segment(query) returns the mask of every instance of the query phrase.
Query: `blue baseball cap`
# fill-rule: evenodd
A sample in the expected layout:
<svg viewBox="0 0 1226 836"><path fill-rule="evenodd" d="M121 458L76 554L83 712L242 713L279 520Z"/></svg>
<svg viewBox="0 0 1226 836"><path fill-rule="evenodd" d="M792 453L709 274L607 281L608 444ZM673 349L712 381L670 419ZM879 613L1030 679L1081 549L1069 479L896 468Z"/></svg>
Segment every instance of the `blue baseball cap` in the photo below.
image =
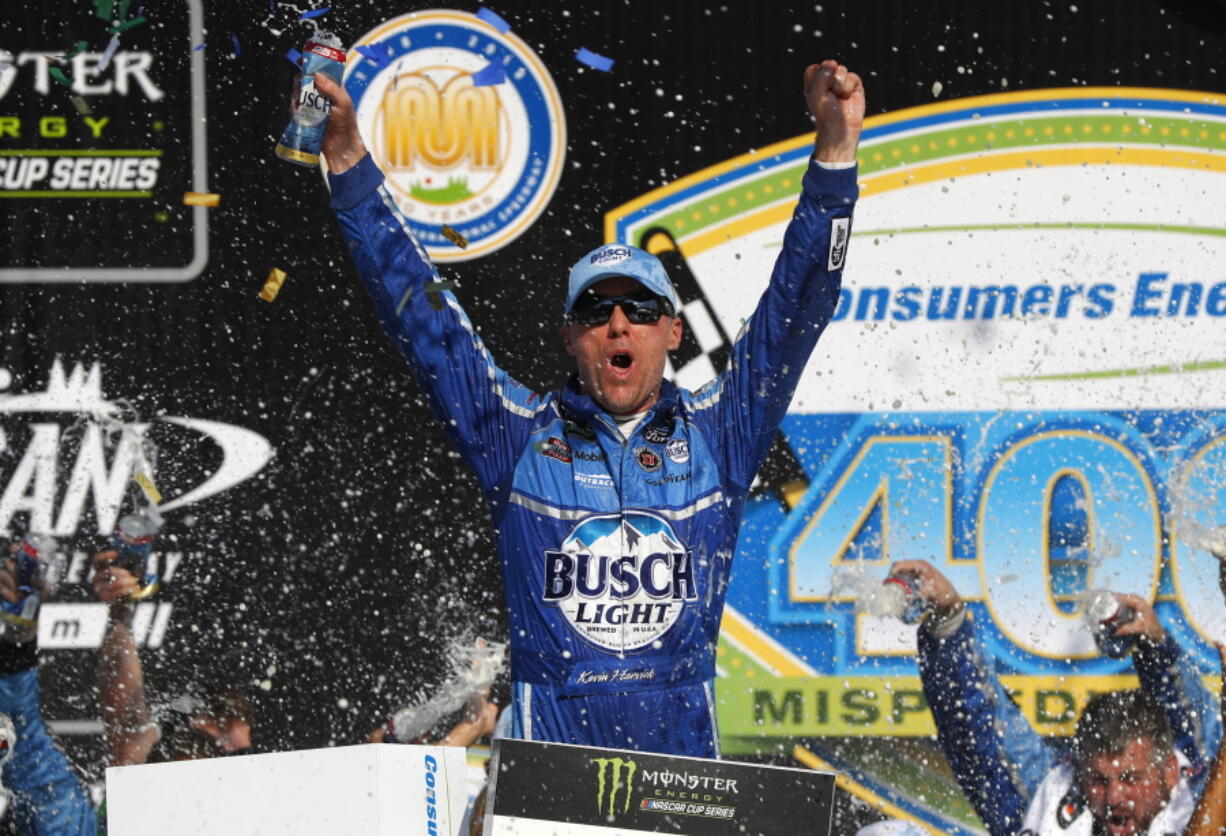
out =
<svg viewBox="0 0 1226 836"><path fill-rule="evenodd" d="M606 278L625 276L637 281L650 291L669 300L675 313L680 311L679 297L663 265L657 257L641 249L623 244L607 244L596 248L579 260L572 268L569 275L568 290L564 313L569 314L579 296L594 284Z"/></svg>

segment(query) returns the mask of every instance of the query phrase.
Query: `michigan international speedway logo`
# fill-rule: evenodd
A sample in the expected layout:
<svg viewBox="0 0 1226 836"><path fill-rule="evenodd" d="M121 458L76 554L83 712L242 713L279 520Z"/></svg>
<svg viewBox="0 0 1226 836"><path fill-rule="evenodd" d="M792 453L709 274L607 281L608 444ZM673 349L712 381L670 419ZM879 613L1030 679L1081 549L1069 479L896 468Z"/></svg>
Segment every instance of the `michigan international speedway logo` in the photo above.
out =
<svg viewBox="0 0 1226 836"><path fill-rule="evenodd" d="M346 61L345 84L357 107L360 129L399 207L409 219L414 233L435 261L460 261L486 255L513 241L536 220L554 193L560 177L566 146L564 112L554 82L535 52L498 21L454 10L411 13L385 22L357 40ZM468 241L463 249L442 233L447 225Z"/></svg>
<svg viewBox="0 0 1226 836"><path fill-rule="evenodd" d="M1129 661L1099 657L1081 612L1089 592L1101 588L1149 595L1168 630L1206 672L1217 673L1210 638L1226 636L1226 613L1217 584L1218 563L1195 533L1226 523L1226 236L1226 100L1216 94L1156 89L1080 88L1010 93L934 104L868 119L860 152L861 194L835 319L809 363L773 453L790 465L747 506L718 654L721 744L728 754L784 746L801 764L844 771L844 788L893 815L920 820L941 833L983 832L959 791L927 769L922 748L896 747L898 757L874 757L872 736L924 738L934 733L915 663L915 627L854 613L854 601L834 592L836 571L879 580L893 560L924 559L939 567L968 601L988 651L1032 724L1044 735L1066 735L1090 692L1135 685ZM606 214L606 240L643 246L664 258L679 286L689 338L670 363L674 380L693 388L724 366L730 341L764 289L800 188L813 142L809 133L736 158L657 189Z"/></svg>

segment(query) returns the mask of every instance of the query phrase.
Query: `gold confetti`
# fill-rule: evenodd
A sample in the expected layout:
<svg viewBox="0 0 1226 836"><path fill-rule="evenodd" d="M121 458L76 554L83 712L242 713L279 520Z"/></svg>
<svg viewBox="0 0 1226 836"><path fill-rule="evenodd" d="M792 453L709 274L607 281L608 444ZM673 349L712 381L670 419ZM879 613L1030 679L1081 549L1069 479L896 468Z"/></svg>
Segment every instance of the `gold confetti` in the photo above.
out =
<svg viewBox="0 0 1226 836"><path fill-rule="evenodd" d="M71 100L78 113L84 116L92 115L92 110L86 101L80 96L72 96Z"/></svg>
<svg viewBox="0 0 1226 836"><path fill-rule="evenodd" d="M155 505L160 504L162 500L162 496L151 479L144 472L137 472L134 476L134 480L141 488L149 500Z"/></svg>
<svg viewBox="0 0 1226 836"><path fill-rule="evenodd" d="M133 602L143 600L150 597L160 589L160 581L156 580L146 586L143 586L129 594L126 600Z"/></svg>
<svg viewBox="0 0 1226 836"><path fill-rule="evenodd" d="M184 193L183 204L191 206L218 207L220 200L220 195L215 193L199 193L188 191Z"/></svg>
<svg viewBox="0 0 1226 836"><path fill-rule="evenodd" d="M273 302L278 294L280 289L286 278L287 274L278 268L272 268L266 281L262 289L259 294L260 298L268 302Z"/></svg>
<svg viewBox="0 0 1226 836"><path fill-rule="evenodd" d="M466 249L468 245L468 240L454 229L448 225L443 225L441 232L444 237L462 249Z"/></svg>

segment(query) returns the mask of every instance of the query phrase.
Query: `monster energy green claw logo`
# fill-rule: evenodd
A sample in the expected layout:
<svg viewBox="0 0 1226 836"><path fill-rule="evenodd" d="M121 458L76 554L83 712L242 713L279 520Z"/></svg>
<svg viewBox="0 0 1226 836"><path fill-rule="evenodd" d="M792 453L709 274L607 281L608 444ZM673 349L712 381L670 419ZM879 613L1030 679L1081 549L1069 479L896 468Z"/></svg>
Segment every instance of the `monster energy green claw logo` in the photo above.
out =
<svg viewBox="0 0 1226 836"><path fill-rule="evenodd" d="M598 758L592 760L598 769L598 812L605 813L606 765L610 768L611 779L609 783L608 806L607 815L612 816L615 812L616 799L619 790L623 784L621 779L623 768L625 769L625 797L622 812L628 812L631 800L632 780L637 768L636 763L632 760L624 760L620 758Z"/></svg>

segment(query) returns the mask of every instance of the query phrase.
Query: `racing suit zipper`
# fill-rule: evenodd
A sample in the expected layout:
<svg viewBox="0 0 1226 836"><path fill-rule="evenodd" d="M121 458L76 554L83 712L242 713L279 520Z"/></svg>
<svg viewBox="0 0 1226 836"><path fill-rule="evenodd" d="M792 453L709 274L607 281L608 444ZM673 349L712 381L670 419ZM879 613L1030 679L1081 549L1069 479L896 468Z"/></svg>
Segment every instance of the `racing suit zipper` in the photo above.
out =
<svg viewBox="0 0 1226 836"><path fill-rule="evenodd" d="M619 471L618 484L619 521L623 524L619 526L619 537L621 541L621 554L626 555L625 531L624 527L626 503L625 496L628 487L625 478L625 469L626 457L629 450L629 440L622 431L619 425L610 421L604 415L597 415L597 419L610 431L615 433L615 437L619 440L622 448L621 454L618 459L618 467ZM624 650L620 649L615 653L620 660L625 658ZM623 622L622 627L622 648L625 646L625 626Z"/></svg>

